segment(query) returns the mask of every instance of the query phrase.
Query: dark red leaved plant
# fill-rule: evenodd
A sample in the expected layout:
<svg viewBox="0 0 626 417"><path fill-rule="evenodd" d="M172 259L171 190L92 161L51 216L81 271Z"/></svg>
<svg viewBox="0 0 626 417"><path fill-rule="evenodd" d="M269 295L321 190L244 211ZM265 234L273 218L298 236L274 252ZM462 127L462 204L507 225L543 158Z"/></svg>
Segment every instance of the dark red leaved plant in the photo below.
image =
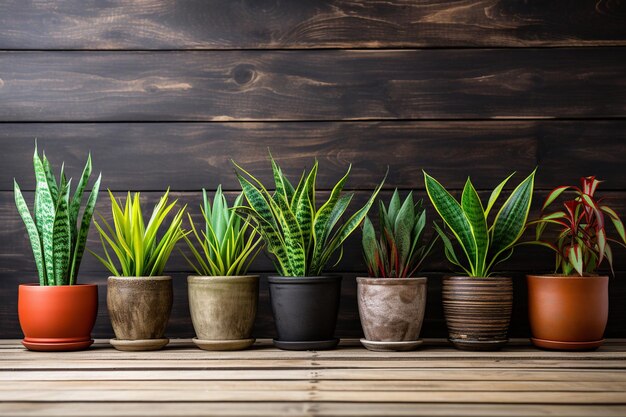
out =
<svg viewBox="0 0 626 417"><path fill-rule="evenodd" d="M593 274L606 258L612 270L613 257L610 242L626 247L626 236L623 224L616 212L605 204L602 198L595 198L595 192L600 181L593 176L581 178L581 187L573 186L560 186L551 191L543 205L541 218L527 224L536 226L536 232L535 241L529 243L548 247L556 252L556 273L567 275L572 275L574 271L579 275ZM563 202L562 210L545 214L546 209L567 190L573 191L575 197ZM621 240L612 239L607 237L605 215L611 220ZM558 233L555 240L550 240L543 238L543 234L549 225L555 225Z"/></svg>

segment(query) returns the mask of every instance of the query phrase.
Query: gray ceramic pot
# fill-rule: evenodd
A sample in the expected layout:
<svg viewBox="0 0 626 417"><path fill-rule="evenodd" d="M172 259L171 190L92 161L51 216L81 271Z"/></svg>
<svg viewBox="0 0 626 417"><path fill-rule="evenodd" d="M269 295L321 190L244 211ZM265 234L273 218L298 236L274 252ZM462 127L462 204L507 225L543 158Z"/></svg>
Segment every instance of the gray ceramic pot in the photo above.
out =
<svg viewBox="0 0 626 417"><path fill-rule="evenodd" d="M172 281L170 276L155 276L153 277L109 277L107 283L107 306L112 325L116 338L110 341L115 348L121 350L157 350L166 345L169 341L164 335L171 311L173 299Z"/></svg>
<svg viewBox="0 0 626 417"><path fill-rule="evenodd" d="M397 351L412 350L420 344L419 336L423 321L425 311L427 290L427 278L370 278L358 277L357 281L358 305L361 322L365 337L361 342L368 349L378 351Z"/></svg>
<svg viewBox="0 0 626 417"><path fill-rule="evenodd" d="M235 350L244 349L253 344L255 340L251 336L257 311L259 283L258 274L248 276L188 276L188 292L190 313L197 337L193 341L201 348L207 350Z"/></svg>

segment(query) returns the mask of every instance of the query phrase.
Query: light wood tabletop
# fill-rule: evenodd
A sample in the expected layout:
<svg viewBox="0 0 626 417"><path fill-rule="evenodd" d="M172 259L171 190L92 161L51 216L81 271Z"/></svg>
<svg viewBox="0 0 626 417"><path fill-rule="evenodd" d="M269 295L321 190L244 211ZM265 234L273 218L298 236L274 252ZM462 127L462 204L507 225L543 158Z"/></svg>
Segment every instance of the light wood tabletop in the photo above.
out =
<svg viewBox="0 0 626 417"><path fill-rule="evenodd" d="M514 340L501 352L466 352L455 350L442 340L427 340L418 351L392 353L372 352L362 348L357 340L343 340L338 350L328 351L282 351L274 348L269 340L260 340L249 350L233 352L209 352L198 349L188 340L174 340L164 350L149 352L123 352L114 350L105 340L99 340L87 351L54 353L32 352L25 350L18 340L0 340L0 416L199 416L203 415L322 416L338 415L343 416L456 416L622 416L626 415L626 340L609 340L600 350L589 352L554 352L538 350L522 340Z"/></svg>

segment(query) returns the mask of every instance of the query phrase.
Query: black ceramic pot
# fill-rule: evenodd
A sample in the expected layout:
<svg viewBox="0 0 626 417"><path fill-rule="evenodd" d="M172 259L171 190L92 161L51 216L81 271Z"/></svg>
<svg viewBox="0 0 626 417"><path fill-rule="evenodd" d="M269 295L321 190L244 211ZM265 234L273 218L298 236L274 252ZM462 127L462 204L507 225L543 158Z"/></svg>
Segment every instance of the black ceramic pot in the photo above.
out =
<svg viewBox="0 0 626 417"><path fill-rule="evenodd" d="M301 277L274 277L268 277L271 304L278 337L273 341L276 347L287 350L314 350L331 349L337 346L339 340L334 335L337 320L341 290L341 276Z"/></svg>

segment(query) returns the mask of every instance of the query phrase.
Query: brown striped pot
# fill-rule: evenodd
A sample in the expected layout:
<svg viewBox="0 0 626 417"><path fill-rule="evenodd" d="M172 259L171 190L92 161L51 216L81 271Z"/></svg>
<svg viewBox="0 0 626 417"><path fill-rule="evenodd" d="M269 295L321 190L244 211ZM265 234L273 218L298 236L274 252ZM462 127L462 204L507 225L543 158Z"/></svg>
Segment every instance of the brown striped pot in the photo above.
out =
<svg viewBox="0 0 626 417"><path fill-rule="evenodd" d="M456 276L444 278L442 291L444 312L449 333L449 338L456 348L466 350L498 350L508 342L507 333L511 317L513 297L512 279L508 277L491 277L487 278L475 277Z"/></svg>

